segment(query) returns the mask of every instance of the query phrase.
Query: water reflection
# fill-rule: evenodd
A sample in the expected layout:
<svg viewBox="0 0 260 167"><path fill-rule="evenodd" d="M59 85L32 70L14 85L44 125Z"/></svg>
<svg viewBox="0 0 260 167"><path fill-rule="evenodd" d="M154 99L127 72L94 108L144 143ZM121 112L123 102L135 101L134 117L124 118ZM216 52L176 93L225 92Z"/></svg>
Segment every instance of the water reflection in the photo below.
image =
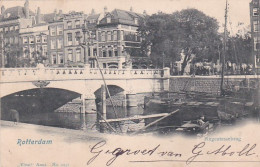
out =
<svg viewBox="0 0 260 167"><path fill-rule="evenodd" d="M78 129L76 130L82 129L82 127L85 123L86 129L87 130L95 130L93 131L99 130L99 127L96 121L102 119L98 117L97 114L85 114L85 120L83 117L84 115L79 113L68 112L64 111L66 112L33 112L29 113L23 112L20 113L20 122L32 124L42 125L49 126L65 128L72 129ZM143 114L143 108L141 107L125 108L127 107L116 107L115 109L118 118L130 117L135 115L139 115ZM111 119L116 118L112 107L111 106L107 106L107 110L106 117L107 119ZM8 120L9 119L3 117L2 119L4 120Z"/></svg>

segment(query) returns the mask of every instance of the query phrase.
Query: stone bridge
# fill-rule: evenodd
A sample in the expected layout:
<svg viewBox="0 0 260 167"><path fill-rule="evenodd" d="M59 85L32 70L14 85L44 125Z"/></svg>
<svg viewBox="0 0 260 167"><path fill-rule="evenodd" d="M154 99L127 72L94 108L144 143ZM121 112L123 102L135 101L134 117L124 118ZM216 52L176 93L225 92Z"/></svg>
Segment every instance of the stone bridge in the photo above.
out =
<svg viewBox="0 0 260 167"><path fill-rule="evenodd" d="M162 69L94 69L87 66L83 68L56 68L42 67L41 66L34 68L0 68L0 98L23 91L36 89L43 88L49 88L60 89L69 91L80 94L82 100L84 98L86 103L95 100L95 92L104 84L104 80L102 78L102 74L104 75L105 81L108 86L114 86L118 87L123 90L125 95L138 93L153 92L164 91L169 89L169 78L170 76L168 68Z"/></svg>

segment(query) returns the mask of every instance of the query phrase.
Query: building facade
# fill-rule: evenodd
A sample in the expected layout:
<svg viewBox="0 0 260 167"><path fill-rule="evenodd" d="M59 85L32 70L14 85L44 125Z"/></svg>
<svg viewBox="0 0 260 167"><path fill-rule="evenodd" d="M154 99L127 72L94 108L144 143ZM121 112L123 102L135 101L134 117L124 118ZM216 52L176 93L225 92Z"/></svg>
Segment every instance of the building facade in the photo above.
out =
<svg viewBox="0 0 260 167"><path fill-rule="evenodd" d="M23 60L27 60L27 63L32 64L30 65L35 64L32 66L36 66L37 63L48 63L48 35L49 37L48 25L46 24L37 25L39 24L36 25L31 27L25 28L20 29L20 34L19 32L20 40L20 45L22 49L22 55L20 56Z"/></svg>
<svg viewBox="0 0 260 167"><path fill-rule="evenodd" d="M106 13L104 18L100 20L99 24L97 26L97 39L98 43L97 54L99 58L100 63L103 68L124 68L131 65L131 58L128 52L132 49L136 49L140 48L140 38L137 34L137 30L139 25L140 20L143 18L143 15L135 13L131 11L127 11L116 9L111 12Z"/></svg>
<svg viewBox="0 0 260 167"><path fill-rule="evenodd" d="M126 68L134 66L136 68L147 68L145 64L140 65L140 60L147 59L131 53L133 49L140 49L140 38L137 34L137 30L140 22L145 16L134 12L132 10L128 11L116 9L108 13L106 6L102 13L96 14L93 9L89 15L74 11L64 14L60 11L56 10L52 13L42 15L39 7L34 14L29 8L29 2L26 0L23 8L19 6L6 9L2 6L1 10L0 23L1 59L0 59L2 67L33 66L41 61L47 65L57 67L70 66L82 66L87 63L93 68L97 67L96 57L98 57L99 64L101 68ZM21 63L27 62L27 65Z"/></svg>
<svg viewBox="0 0 260 167"><path fill-rule="evenodd" d="M24 7L18 6L6 9L3 5L1 8L0 24L1 44L1 67L16 67L18 63L19 58L22 53L22 49L20 45L20 36L19 38L20 29L25 28L32 26L35 21L35 13L29 10L29 4L28 0L25 1Z"/></svg>
<svg viewBox="0 0 260 167"><path fill-rule="evenodd" d="M84 39L85 39L84 35L82 31L83 26L85 26L85 22L86 16L83 12L77 12L73 11L68 14L64 14L63 16L64 30L64 48L65 60L65 64L74 66L75 65L83 64L86 55L85 50L85 46L82 45Z"/></svg>
<svg viewBox="0 0 260 167"><path fill-rule="evenodd" d="M259 12L260 8L260 0L252 0L250 4L250 19L251 25L252 49L252 55L254 63L254 67L257 73L260 74L260 16Z"/></svg>

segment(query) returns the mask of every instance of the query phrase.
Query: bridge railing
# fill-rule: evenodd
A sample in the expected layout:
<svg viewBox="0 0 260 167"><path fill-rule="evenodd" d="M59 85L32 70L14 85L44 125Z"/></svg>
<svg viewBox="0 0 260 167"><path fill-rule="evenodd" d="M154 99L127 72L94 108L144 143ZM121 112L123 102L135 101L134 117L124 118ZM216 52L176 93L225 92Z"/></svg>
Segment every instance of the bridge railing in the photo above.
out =
<svg viewBox="0 0 260 167"><path fill-rule="evenodd" d="M89 79L87 78L94 79L101 79L101 73L99 69L93 68L52 68L46 67L48 68L1 68L0 71L0 75L1 81L7 81L11 80L20 81L24 80L28 81L33 80L56 80L79 79ZM159 78L163 77L163 70L159 69L101 69L102 72L106 79L123 78Z"/></svg>

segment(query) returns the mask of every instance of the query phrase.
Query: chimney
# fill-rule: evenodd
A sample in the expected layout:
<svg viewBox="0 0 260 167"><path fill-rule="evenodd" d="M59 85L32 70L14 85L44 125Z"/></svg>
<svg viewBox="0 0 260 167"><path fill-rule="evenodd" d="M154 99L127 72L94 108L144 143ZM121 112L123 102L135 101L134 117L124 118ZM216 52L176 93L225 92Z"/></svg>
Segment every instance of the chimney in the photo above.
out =
<svg viewBox="0 0 260 167"><path fill-rule="evenodd" d="M91 15L95 15L95 10L93 9L92 8L90 16Z"/></svg>
<svg viewBox="0 0 260 167"><path fill-rule="evenodd" d="M40 7L37 8L36 20L36 24L39 24L41 21L41 14Z"/></svg>
<svg viewBox="0 0 260 167"><path fill-rule="evenodd" d="M3 5L1 8L1 14L4 14L5 10L5 7Z"/></svg>
<svg viewBox="0 0 260 167"><path fill-rule="evenodd" d="M104 10L104 14L107 14L107 7L105 5Z"/></svg>
<svg viewBox="0 0 260 167"><path fill-rule="evenodd" d="M130 10L130 12L133 12L133 7L131 5Z"/></svg>
<svg viewBox="0 0 260 167"><path fill-rule="evenodd" d="M59 10L59 11L58 15L61 16L63 12L61 11L63 10Z"/></svg>
<svg viewBox="0 0 260 167"><path fill-rule="evenodd" d="M54 20L57 20L57 9L55 9L54 12Z"/></svg>
<svg viewBox="0 0 260 167"><path fill-rule="evenodd" d="M143 12L143 16L144 14L146 17L147 13L145 9Z"/></svg>
<svg viewBox="0 0 260 167"><path fill-rule="evenodd" d="M25 5L24 3L25 15L26 19L30 18L29 17L29 0L26 0Z"/></svg>

